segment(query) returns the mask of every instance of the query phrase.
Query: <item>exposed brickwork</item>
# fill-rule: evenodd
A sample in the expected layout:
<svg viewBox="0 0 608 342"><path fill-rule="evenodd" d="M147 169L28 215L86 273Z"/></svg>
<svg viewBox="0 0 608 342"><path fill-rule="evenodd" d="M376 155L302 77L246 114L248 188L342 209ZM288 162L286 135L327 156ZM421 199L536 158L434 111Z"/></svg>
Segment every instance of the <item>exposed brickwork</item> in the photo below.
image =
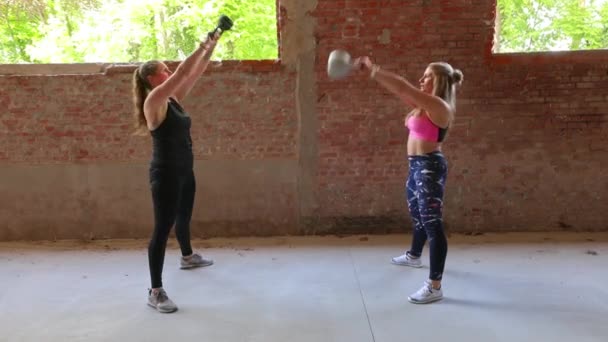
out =
<svg viewBox="0 0 608 342"><path fill-rule="evenodd" d="M608 219L601 208L606 201L608 154L608 73L608 54L604 51L499 55L491 55L495 2L490 0L432 1L347 1L321 0L314 14L318 19L318 44L317 64L319 111L319 216L327 221L340 222L343 217L360 217L360 222L371 222L368 229L381 229L369 218L387 216L407 219L402 225L389 225L398 230L409 226L404 197L404 182L408 172L405 157L406 131L403 126L403 119L409 108L372 81L359 77L336 82L327 79L325 62L331 50L342 47L355 56L366 54L383 67L402 74L415 83L429 61L443 60L464 71L465 81L460 93L457 119L444 148L450 164L445 209L446 223L451 229L460 231L483 230L608 229Z"/></svg>
<svg viewBox="0 0 608 342"><path fill-rule="evenodd" d="M117 73L110 68L106 74L89 75L33 76L12 76L0 77L0 88L8 90L0 94L0 106L7 109L0 121L0 142L3 147L0 153L0 160L15 163L62 163L67 162L138 161L150 159L150 138L132 136L131 73L135 67L122 67ZM295 158L295 134L297 130L297 120L293 112L295 101L293 73L282 71L280 64L270 61L249 61L245 62L223 62L221 66L212 66L190 94L184 104L193 119L192 132L197 159L221 158L238 159Z"/></svg>
<svg viewBox="0 0 608 342"><path fill-rule="evenodd" d="M208 175L222 180L207 179L203 193L207 201L198 201L194 221L199 233L208 227L213 235L263 234L402 231L410 228L404 196L404 183L407 172L403 119L409 108L365 76L351 77L343 81L330 81L326 74L326 61L331 49L343 48L355 55L368 54L385 69L397 71L415 83L429 61L445 60L464 72L464 84L458 96L458 115L444 148L450 167L445 204L445 222L451 231L550 230L608 230L608 212L605 207L608 184L608 54L604 51L492 55L494 0L315 0L315 9L293 13L294 9L308 8L298 1L280 1L279 11L280 39L290 43L281 46L282 61L223 62L222 67L212 67L184 104L193 117L193 134L196 159L215 163ZM119 162L139 165L149 161L150 139L131 136L131 66L116 65L99 74L47 76L0 76L0 165L58 164L62 166ZM145 180L134 185L133 176L128 184L113 183L121 201L148 201ZM314 190L307 193L306 206L315 208L312 216L296 217L302 200L301 173L311 175ZM78 214L78 218L103 217L107 211L98 193L86 193L94 204ZM0 226L0 238L22 239L14 213L0 210L0 221L10 216L14 226ZM308 51L316 40L313 80L296 73L313 62ZM3 200L24 202L13 206L27 209L27 196L14 193ZM298 24L315 22L314 36L303 36ZM232 182L235 165L251 166ZM116 227L135 223L116 217L112 224ZM136 218L150 217L138 202ZM97 236L109 236L102 226L91 228ZM146 226L122 235L141 236ZM303 168L302 160L309 162L313 150L314 167ZM277 196L260 196L259 189L267 189ZM221 197L222 183L231 185ZM138 195L124 195L132 186ZM85 191L70 184L73 193ZM104 191L99 180L94 191ZM51 219L55 212L50 208L46 215ZM81 168L78 176L87 180ZM309 146L298 143L304 138ZM38 231L36 238L47 236ZM225 161L237 162L226 167Z"/></svg>

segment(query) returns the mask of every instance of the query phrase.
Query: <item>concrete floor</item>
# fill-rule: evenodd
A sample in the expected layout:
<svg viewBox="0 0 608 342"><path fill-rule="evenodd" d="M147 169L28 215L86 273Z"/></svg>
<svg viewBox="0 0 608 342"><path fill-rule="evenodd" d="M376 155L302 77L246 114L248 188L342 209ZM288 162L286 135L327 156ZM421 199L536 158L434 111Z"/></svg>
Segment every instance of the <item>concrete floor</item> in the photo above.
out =
<svg viewBox="0 0 608 342"><path fill-rule="evenodd" d="M428 248L424 254L425 268L415 269L389 264L390 258L402 252L409 242L407 235L338 237L197 240L192 244L217 262L213 267L187 271L177 269L179 252L174 242L169 246L164 271L165 289L180 308L175 314L159 314L145 304L149 280L145 241L113 241L41 243L0 243L0 341L294 341L338 341L343 342L374 341L608 341L608 271L608 234L511 234L451 237L444 283L444 301L428 305L414 305L407 302L407 295L418 289L428 274Z"/></svg>

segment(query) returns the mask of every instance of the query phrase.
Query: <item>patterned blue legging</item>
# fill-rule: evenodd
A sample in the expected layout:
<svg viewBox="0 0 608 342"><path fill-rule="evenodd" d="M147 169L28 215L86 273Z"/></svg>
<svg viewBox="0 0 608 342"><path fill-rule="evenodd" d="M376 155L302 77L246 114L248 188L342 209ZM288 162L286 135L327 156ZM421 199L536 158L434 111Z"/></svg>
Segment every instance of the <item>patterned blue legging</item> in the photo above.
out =
<svg viewBox="0 0 608 342"><path fill-rule="evenodd" d="M434 280L441 280L443 274L447 252L447 241L444 233L442 215L444 190L447 173L447 162L441 152L434 152L423 155L409 156L409 176L407 182L407 198L410 214L413 221L414 229L411 249L408 251L410 255L420 257L425 243L428 237L430 253L430 272L429 279Z"/></svg>

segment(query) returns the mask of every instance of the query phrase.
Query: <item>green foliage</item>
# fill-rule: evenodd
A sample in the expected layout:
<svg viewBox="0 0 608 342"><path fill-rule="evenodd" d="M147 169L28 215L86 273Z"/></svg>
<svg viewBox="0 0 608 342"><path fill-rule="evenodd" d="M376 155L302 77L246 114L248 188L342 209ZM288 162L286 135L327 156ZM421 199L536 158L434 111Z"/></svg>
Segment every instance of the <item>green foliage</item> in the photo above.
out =
<svg viewBox="0 0 608 342"><path fill-rule="evenodd" d="M26 47L39 39L41 35L38 30L38 24L43 16L43 6L35 2L29 3L16 1L0 0L0 61L6 61L10 63L21 62L31 62L31 58L26 51Z"/></svg>
<svg viewBox="0 0 608 342"><path fill-rule="evenodd" d="M498 0L497 40L495 44L495 52L519 52L569 50L604 49L608 47L608 1L604 0Z"/></svg>
<svg viewBox="0 0 608 342"><path fill-rule="evenodd" d="M71 63L94 62L138 62L152 59L171 60L180 60L192 52L198 43L205 38L208 32L214 29L221 14L227 15L235 22L232 30L224 34L214 53L214 59L275 59L278 55L276 12L276 0L73 0L0 0L0 63Z"/></svg>

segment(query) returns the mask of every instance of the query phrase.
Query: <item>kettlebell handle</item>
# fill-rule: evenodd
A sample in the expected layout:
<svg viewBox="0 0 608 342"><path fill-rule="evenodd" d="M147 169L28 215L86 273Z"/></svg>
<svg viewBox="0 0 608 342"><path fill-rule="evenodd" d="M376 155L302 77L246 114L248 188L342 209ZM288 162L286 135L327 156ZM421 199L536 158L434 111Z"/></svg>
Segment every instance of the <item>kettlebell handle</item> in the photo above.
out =
<svg viewBox="0 0 608 342"><path fill-rule="evenodd" d="M230 30L233 26L233 22L229 17L225 15L221 15L218 21L216 28L212 31L208 33L208 36L211 37L217 32L219 31L220 35L224 32Z"/></svg>

